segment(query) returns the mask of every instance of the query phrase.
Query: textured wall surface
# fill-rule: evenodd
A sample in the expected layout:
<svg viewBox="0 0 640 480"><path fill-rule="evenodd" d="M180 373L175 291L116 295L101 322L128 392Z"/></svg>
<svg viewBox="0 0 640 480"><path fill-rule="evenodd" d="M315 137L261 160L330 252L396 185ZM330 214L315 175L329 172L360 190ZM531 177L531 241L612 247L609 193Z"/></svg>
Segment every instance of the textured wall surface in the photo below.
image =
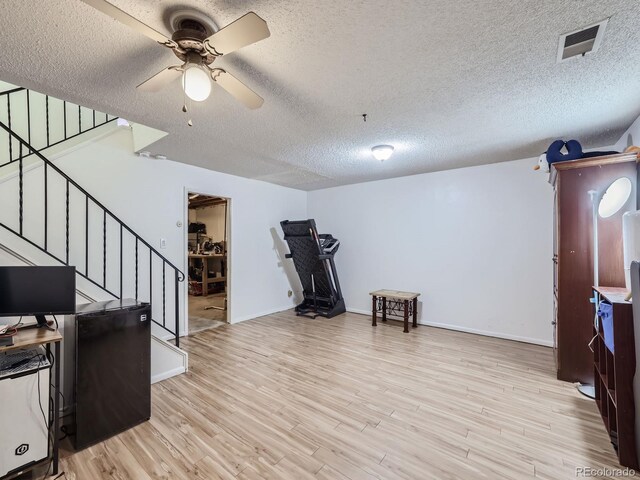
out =
<svg viewBox="0 0 640 480"><path fill-rule="evenodd" d="M187 127L179 81L157 94L136 92L135 86L177 60L171 52L77 0L4 0L0 20L3 53L0 59L0 78L171 133L151 149L175 160L216 170L309 190L324 187L536 156L556 137L578 137L588 148L612 144L640 113L640 32L636 24L640 8L636 0L580 1L534 0L473 0L383 1L295 0L284 2L257 0L240 2L183 0L179 6L193 6L224 26L251 9L266 19L273 36L217 61L266 98L262 110L247 111L220 88L215 88L209 100L193 106L193 128ZM600 51L581 60L556 64L559 35L600 21L611 16ZM111 0L114 4L168 35L166 17L176 3L168 0ZM392 143L397 149L391 160L382 164L372 159L368 148L379 143ZM369 113L366 124L359 115Z"/></svg>

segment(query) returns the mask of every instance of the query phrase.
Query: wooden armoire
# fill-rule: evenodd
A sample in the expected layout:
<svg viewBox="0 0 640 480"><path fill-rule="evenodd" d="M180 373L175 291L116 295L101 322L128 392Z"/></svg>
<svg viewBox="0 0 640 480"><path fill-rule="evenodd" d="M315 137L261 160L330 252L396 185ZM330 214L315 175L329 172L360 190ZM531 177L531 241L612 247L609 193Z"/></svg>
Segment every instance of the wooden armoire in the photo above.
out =
<svg viewBox="0 0 640 480"><path fill-rule="evenodd" d="M619 154L564 162L551 165L550 181L555 189L554 224L554 334L557 374L559 380L589 384L594 383L593 354L588 345L593 336L594 306L591 302L593 282L593 232L592 203L589 191L595 190L599 199L611 183L621 177L627 177L631 180L633 187L629 200L619 211L609 218L598 218L599 270L599 285L610 287L625 287L622 235L622 215L627 211L637 209L637 154Z"/></svg>

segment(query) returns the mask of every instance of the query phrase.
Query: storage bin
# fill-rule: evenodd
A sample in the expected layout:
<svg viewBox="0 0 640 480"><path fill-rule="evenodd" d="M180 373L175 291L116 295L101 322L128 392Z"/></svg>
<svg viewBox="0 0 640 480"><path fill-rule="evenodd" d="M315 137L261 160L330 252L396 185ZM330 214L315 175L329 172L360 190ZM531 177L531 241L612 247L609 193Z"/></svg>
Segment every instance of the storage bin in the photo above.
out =
<svg viewBox="0 0 640 480"><path fill-rule="evenodd" d="M605 302L600 302L598 311L598 315L603 328L604 338L604 342L608 349L614 354L613 318L613 305Z"/></svg>

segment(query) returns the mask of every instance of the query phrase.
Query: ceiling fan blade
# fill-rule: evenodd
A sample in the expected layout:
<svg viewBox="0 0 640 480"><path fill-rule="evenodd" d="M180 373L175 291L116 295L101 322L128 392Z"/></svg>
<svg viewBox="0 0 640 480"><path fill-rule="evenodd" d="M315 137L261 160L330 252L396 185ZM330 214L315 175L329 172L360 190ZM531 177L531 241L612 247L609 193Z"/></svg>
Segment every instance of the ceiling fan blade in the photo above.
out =
<svg viewBox="0 0 640 480"><path fill-rule="evenodd" d="M211 53L215 55L224 55L269 37L270 33L267 24L263 19L253 12L249 12L204 40L204 47Z"/></svg>
<svg viewBox="0 0 640 480"><path fill-rule="evenodd" d="M261 107L265 100L257 94L234 76L221 69L217 69L212 72L212 79L230 94L250 109L256 109Z"/></svg>
<svg viewBox="0 0 640 480"><path fill-rule="evenodd" d="M105 0L81 0L85 3L118 21L141 33L155 41L168 46L172 45L174 42L164 35L143 23Z"/></svg>
<svg viewBox="0 0 640 480"><path fill-rule="evenodd" d="M142 83L136 87L142 91L149 92L157 92L173 81L180 77L182 73L181 69L176 66L172 66L165 69Z"/></svg>

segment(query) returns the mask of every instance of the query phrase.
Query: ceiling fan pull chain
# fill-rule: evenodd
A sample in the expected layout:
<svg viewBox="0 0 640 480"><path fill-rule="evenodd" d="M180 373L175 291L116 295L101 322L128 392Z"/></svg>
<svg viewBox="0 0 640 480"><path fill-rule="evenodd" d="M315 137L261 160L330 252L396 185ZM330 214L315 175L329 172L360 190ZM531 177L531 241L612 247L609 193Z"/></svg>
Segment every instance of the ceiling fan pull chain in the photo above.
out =
<svg viewBox="0 0 640 480"><path fill-rule="evenodd" d="M187 98L185 88L183 88L183 104L182 111L185 113L187 113L188 109L187 108ZM186 87L186 77L185 79L183 75L183 79L182 80L185 84Z"/></svg>
<svg viewBox="0 0 640 480"><path fill-rule="evenodd" d="M191 98L186 95L187 79L186 77L183 77L184 86L183 91L183 104L182 111L185 113L190 112L191 108ZM191 118L189 118L187 124L189 127L193 126L193 122L192 122ZM187 107L187 102L189 105L189 107Z"/></svg>

